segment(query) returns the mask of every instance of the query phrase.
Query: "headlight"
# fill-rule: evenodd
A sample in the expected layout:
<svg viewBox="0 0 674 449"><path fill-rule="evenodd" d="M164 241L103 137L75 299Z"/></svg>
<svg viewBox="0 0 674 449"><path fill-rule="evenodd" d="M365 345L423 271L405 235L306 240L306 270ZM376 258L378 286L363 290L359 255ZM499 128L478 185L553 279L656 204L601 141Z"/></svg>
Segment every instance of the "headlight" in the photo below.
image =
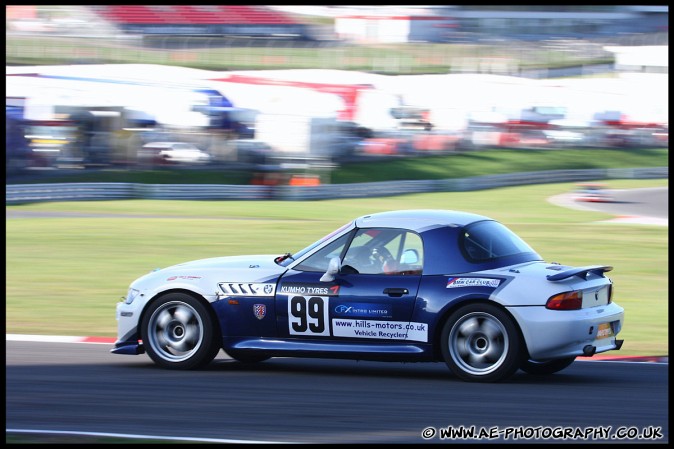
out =
<svg viewBox="0 0 674 449"><path fill-rule="evenodd" d="M131 288L130 287L127 293L126 298L124 302L127 304L131 304L137 296L139 294L139 290Z"/></svg>

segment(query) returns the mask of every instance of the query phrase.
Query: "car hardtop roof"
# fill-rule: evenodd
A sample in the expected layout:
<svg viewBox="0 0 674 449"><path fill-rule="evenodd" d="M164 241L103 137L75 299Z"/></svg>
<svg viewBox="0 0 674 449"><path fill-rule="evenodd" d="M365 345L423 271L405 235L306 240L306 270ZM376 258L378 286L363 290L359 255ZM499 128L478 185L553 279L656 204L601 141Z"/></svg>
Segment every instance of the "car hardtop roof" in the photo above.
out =
<svg viewBox="0 0 674 449"><path fill-rule="evenodd" d="M358 228L381 227L389 227L404 228L419 232L419 231L438 226L464 226L477 221L492 220L491 218L484 216L467 212L450 210L430 209L419 209L415 210L404 210L390 211L370 214L359 217L355 221Z"/></svg>

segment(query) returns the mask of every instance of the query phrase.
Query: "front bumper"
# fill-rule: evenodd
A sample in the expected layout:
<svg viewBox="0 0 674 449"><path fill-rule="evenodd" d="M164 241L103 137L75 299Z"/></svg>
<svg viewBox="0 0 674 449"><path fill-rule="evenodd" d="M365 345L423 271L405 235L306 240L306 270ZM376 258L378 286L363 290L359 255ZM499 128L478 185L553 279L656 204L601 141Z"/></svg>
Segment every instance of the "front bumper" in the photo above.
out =
<svg viewBox="0 0 674 449"><path fill-rule="evenodd" d="M140 314L140 301L136 300L131 305L124 302L117 303L116 310L116 317L118 328L118 336L111 353L116 354L124 354L137 355L145 352L138 331L138 321Z"/></svg>
<svg viewBox="0 0 674 449"><path fill-rule="evenodd" d="M138 355L145 353L145 350L143 344L137 340L129 340L125 341L117 340L114 345L114 347L110 352L114 354Z"/></svg>

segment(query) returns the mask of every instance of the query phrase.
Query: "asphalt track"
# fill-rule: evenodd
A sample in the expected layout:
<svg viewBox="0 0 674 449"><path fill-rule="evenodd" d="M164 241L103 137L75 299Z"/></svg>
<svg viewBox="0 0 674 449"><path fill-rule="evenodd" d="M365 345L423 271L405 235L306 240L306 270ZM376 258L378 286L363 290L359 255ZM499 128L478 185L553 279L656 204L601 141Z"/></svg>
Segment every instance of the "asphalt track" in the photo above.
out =
<svg viewBox="0 0 674 449"><path fill-rule="evenodd" d="M490 431L493 438L482 438L473 442L588 442L631 441L664 443L668 441L668 364L606 361L580 361L552 376L538 377L519 372L510 381L494 384L466 383L454 377L443 363L395 363L321 359L278 358L251 365L231 360L221 352L217 360L202 371L175 372L156 367L146 355L135 356L110 354L111 344L96 344L6 341L6 432L27 430L173 437L186 440L219 442L346 443L448 443L459 439L441 439L439 431L448 427ZM632 432L647 438L622 440L618 436ZM421 436L424 429L435 436L427 440ZM563 432L579 439L563 440Z"/></svg>
<svg viewBox="0 0 674 449"><path fill-rule="evenodd" d="M608 220L609 222L659 225L668 226L668 187L655 187L656 188L621 189L605 190L612 201L606 202L590 202L578 201L578 195L573 192L550 197L548 201L562 207L584 210L590 210L608 213L617 216L613 219Z"/></svg>

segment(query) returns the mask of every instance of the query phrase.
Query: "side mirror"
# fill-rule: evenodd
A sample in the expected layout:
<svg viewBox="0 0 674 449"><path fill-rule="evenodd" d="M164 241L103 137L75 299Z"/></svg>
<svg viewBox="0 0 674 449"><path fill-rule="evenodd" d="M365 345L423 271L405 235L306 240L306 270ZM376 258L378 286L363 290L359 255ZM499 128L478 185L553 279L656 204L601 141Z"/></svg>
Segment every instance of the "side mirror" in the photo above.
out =
<svg viewBox="0 0 674 449"><path fill-rule="evenodd" d="M341 267L341 263L339 257L334 257L330 259L326 273L323 274L320 279L321 282L330 282L334 281L335 277L339 272Z"/></svg>
<svg viewBox="0 0 674 449"><path fill-rule="evenodd" d="M419 261L418 252L414 249L409 249L405 251L404 251L401 258L401 263L406 264L417 264Z"/></svg>

